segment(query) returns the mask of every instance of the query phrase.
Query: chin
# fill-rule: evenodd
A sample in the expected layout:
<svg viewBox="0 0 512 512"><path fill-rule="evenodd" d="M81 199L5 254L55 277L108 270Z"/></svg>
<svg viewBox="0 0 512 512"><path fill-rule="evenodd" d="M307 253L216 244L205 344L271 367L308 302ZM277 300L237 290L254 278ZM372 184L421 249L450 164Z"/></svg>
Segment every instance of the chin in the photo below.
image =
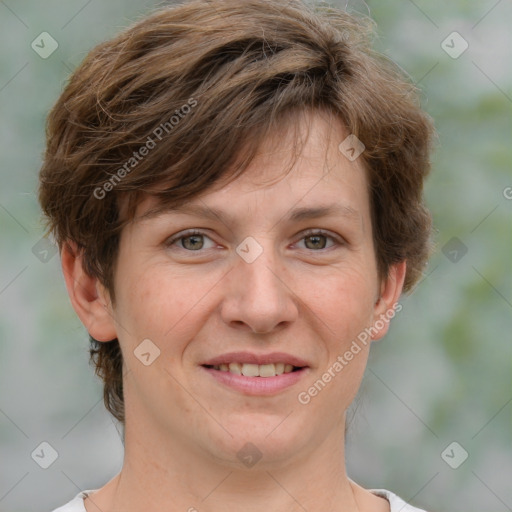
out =
<svg viewBox="0 0 512 512"><path fill-rule="evenodd" d="M244 465L249 469L257 465L258 469L267 469L284 466L306 444L309 437L304 428L304 424L300 425L290 417L279 415L249 413L245 415L240 415L234 420L230 422L227 428L233 437L223 431L222 435L211 435L208 449L217 460L238 470L243 469Z"/></svg>

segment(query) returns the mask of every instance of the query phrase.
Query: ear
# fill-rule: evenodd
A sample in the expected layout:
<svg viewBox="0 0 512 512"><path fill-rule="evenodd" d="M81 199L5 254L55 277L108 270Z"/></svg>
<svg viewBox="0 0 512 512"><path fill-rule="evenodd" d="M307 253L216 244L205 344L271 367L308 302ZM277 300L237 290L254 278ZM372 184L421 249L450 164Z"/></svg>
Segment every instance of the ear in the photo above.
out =
<svg viewBox="0 0 512 512"><path fill-rule="evenodd" d="M117 337L111 302L108 292L98 279L87 274L84 269L82 252L78 251L76 244L66 241L61 248L61 264L70 300L75 311L91 336L98 341L111 341Z"/></svg>
<svg viewBox="0 0 512 512"><path fill-rule="evenodd" d="M374 306L374 313L373 324L370 329L372 340L376 341L380 339L387 333L391 319L395 316L396 312L400 311L402 307L398 302L401 295L406 274L406 260L391 266L387 276L382 282L380 288L380 295Z"/></svg>

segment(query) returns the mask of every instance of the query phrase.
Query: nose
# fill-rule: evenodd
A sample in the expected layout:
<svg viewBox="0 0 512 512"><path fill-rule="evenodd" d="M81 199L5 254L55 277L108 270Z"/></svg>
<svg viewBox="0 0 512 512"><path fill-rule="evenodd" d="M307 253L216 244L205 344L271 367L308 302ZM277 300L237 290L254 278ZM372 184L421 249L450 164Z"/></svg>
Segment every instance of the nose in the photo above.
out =
<svg viewBox="0 0 512 512"><path fill-rule="evenodd" d="M295 321L298 316L297 299L292 290L289 276L282 262L278 260L271 248L267 246L255 260L250 263L237 256L232 270L226 277L226 290L221 308L221 316L224 322L231 327L256 333L269 333L275 330L281 329Z"/></svg>

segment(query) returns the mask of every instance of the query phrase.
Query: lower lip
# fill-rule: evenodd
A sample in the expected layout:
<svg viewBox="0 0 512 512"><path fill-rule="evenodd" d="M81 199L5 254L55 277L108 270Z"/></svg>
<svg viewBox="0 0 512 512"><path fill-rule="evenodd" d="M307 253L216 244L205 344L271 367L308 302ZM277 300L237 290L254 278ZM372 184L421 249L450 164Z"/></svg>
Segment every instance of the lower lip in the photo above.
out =
<svg viewBox="0 0 512 512"><path fill-rule="evenodd" d="M309 368L305 367L293 372L287 373L272 377L247 377L242 375L234 374L228 371L222 371L202 366L203 369L219 382L231 388L248 395L273 395L290 387L297 383L305 374Z"/></svg>

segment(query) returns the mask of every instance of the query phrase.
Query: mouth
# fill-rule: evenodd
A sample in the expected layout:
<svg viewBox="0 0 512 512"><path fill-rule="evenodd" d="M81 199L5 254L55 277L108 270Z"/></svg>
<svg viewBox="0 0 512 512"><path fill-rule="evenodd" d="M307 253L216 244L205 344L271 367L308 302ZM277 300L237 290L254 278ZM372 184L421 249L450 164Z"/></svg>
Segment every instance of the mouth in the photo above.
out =
<svg viewBox="0 0 512 512"><path fill-rule="evenodd" d="M266 378L275 377L286 373L290 373L301 370L304 367L295 366L288 363L275 363L263 364L243 363L233 362L228 364L224 363L217 365L203 365L204 367L223 372L228 372L235 375L241 375L247 377L255 377Z"/></svg>
<svg viewBox="0 0 512 512"><path fill-rule="evenodd" d="M210 360L201 365L207 373L222 385L247 395L274 395L297 383L310 369L306 362L288 354L278 353L263 355L258 355L245 352L226 354Z"/></svg>

